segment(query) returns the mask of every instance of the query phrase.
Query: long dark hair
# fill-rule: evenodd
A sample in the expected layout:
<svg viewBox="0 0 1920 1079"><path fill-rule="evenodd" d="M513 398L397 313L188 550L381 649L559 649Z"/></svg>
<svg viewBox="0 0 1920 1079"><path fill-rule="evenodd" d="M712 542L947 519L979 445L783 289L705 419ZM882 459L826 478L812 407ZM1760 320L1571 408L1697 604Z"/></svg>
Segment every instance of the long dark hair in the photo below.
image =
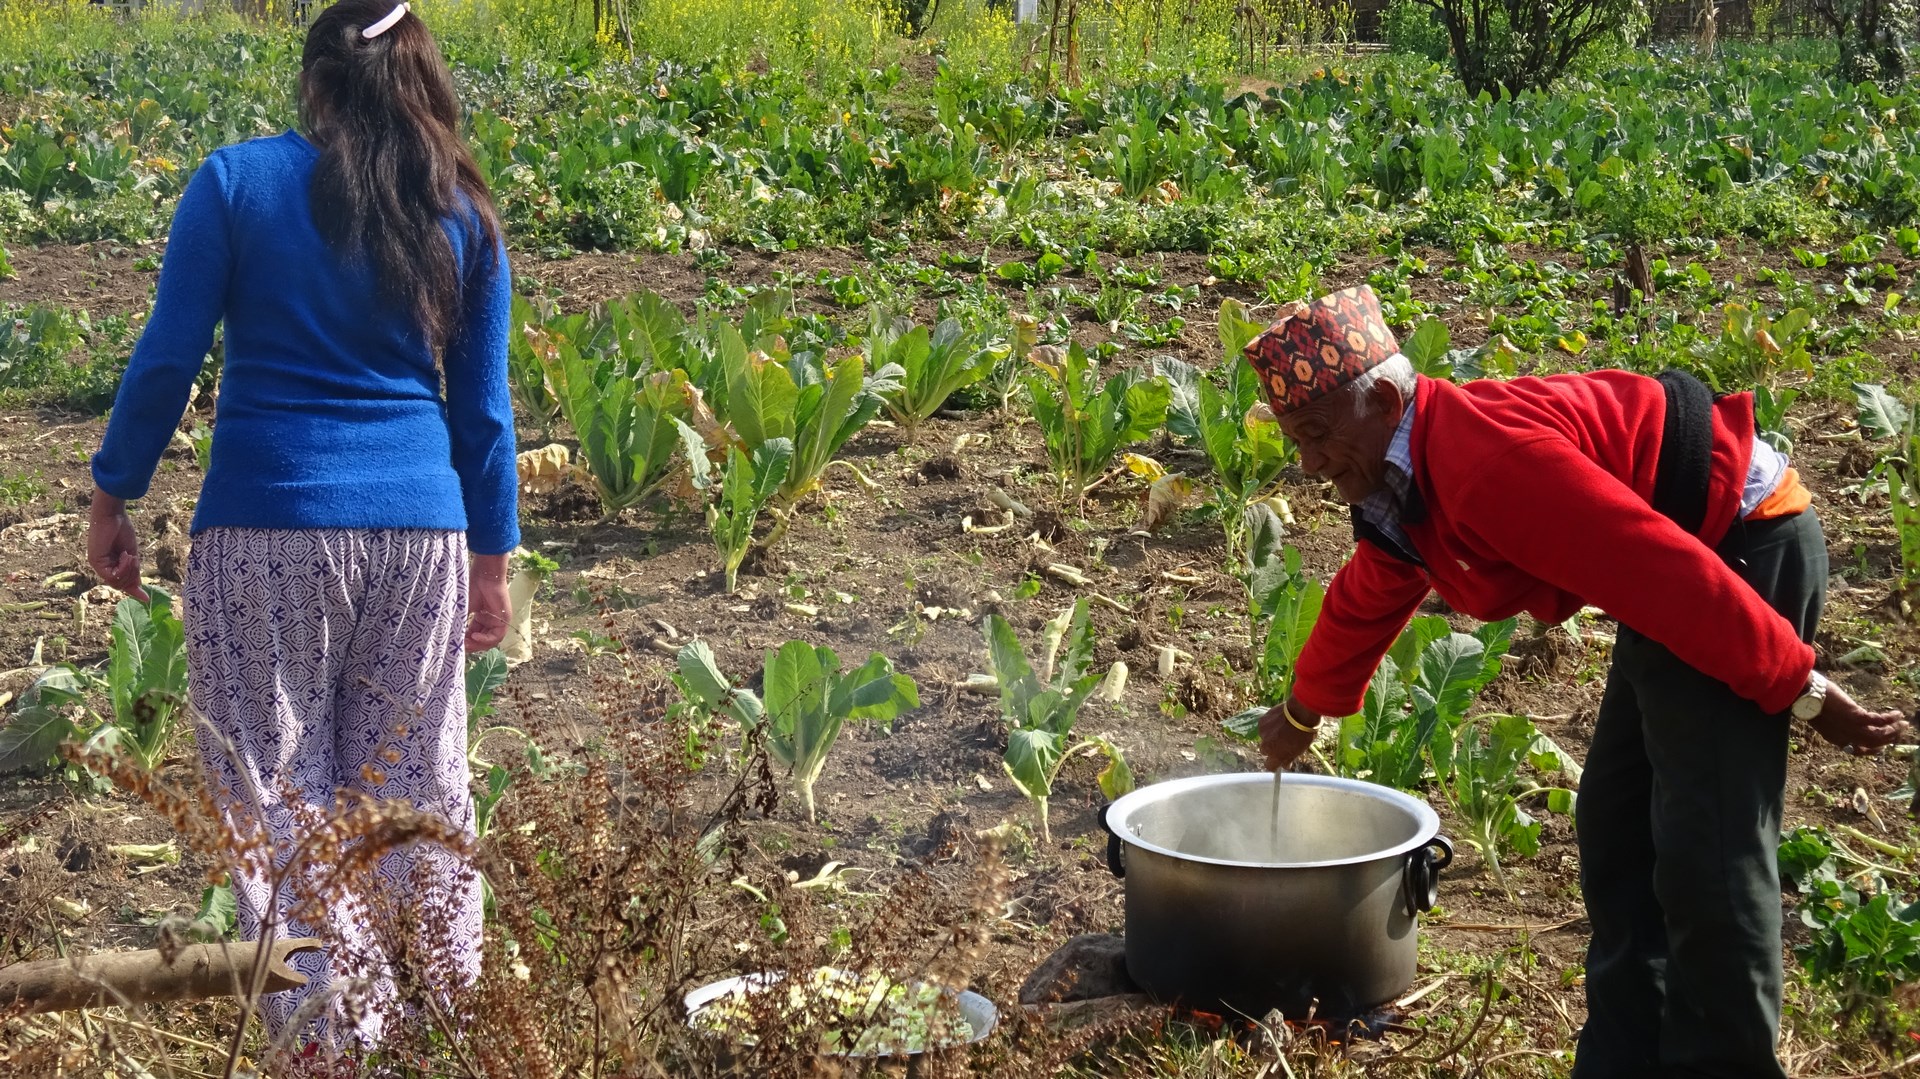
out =
<svg viewBox="0 0 1920 1079"><path fill-rule="evenodd" d="M336 253L372 264L380 288L412 312L436 351L454 337L462 309L462 273L442 221L456 215L477 225L475 256L491 262L501 234L488 187L460 133L460 111L450 73L424 21L410 13L370 40L362 32L395 11L399 0L341 0L318 15L308 31L302 58L300 109L302 124L321 152L311 182L310 205L320 235Z"/></svg>

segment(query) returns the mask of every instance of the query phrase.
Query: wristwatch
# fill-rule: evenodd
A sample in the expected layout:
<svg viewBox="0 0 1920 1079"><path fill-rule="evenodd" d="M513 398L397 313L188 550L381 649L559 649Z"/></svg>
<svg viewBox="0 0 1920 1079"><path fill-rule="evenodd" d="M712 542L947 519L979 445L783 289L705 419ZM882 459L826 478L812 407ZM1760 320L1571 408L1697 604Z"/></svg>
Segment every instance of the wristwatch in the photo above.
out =
<svg viewBox="0 0 1920 1079"><path fill-rule="evenodd" d="M1805 691L1795 700L1791 708L1792 717L1805 721L1810 721L1818 717L1822 711L1830 683L1826 678L1817 671L1813 671Z"/></svg>

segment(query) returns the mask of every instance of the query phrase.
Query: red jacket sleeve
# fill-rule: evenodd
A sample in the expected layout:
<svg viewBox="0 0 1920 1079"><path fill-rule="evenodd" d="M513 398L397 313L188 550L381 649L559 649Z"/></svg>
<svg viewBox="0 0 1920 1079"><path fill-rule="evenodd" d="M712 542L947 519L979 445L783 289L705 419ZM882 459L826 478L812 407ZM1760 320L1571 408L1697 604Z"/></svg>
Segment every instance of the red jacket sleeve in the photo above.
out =
<svg viewBox="0 0 1920 1079"><path fill-rule="evenodd" d="M1431 588L1423 570L1386 554L1373 543L1361 540L1352 558L1337 572L1329 587L1318 619L1296 665L1293 693L1303 706L1325 716L1346 716L1358 712L1375 669Z"/></svg>
<svg viewBox="0 0 1920 1079"><path fill-rule="evenodd" d="M1675 656L1773 713L1787 710L1807 682L1815 657L1786 618L1775 611L1712 550L1652 508L1632 490L1564 440L1548 438L1513 446L1480 462L1459 489L1451 511L1464 537L1534 576L1601 608L1625 625L1666 646Z"/></svg>

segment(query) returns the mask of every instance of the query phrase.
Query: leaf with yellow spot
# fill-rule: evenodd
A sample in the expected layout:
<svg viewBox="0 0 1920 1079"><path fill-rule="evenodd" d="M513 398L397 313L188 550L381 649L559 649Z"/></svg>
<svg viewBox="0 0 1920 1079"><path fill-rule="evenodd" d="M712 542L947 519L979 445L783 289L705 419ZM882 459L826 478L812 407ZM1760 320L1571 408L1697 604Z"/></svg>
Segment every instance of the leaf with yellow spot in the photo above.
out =
<svg viewBox="0 0 1920 1079"><path fill-rule="evenodd" d="M1156 482L1168 475L1166 469L1153 458L1136 453L1128 452L1123 455L1123 461L1131 473L1151 482Z"/></svg>

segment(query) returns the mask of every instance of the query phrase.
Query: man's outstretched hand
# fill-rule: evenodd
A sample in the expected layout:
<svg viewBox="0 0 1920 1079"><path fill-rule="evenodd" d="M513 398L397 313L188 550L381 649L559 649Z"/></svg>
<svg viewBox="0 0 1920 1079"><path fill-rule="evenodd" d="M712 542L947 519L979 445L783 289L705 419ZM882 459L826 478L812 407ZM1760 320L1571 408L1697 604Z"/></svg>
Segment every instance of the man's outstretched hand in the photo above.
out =
<svg viewBox="0 0 1920 1079"><path fill-rule="evenodd" d="M1269 770L1277 770L1289 766L1311 746L1316 734L1314 730L1301 730L1287 719L1287 710L1290 706L1293 720L1310 728L1317 726L1321 719L1320 715L1307 709L1290 695L1286 701L1266 712L1258 723L1261 746Z"/></svg>
<svg viewBox="0 0 1920 1079"><path fill-rule="evenodd" d="M1830 683L1821 713L1809 724L1828 741L1858 753L1869 753L1887 747L1913 731L1900 712L1870 712L1863 708L1838 686Z"/></svg>

